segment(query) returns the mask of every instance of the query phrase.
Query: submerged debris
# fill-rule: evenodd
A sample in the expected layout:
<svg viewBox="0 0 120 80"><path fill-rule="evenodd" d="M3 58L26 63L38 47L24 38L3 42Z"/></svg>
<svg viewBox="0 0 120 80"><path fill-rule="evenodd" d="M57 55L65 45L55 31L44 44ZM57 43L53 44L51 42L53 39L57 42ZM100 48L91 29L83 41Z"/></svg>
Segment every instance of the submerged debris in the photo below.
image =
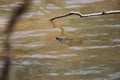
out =
<svg viewBox="0 0 120 80"><path fill-rule="evenodd" d="M56 41L57 40L61 42L67 42L72 40L73 39L66 38L56 37Z"/></svg>

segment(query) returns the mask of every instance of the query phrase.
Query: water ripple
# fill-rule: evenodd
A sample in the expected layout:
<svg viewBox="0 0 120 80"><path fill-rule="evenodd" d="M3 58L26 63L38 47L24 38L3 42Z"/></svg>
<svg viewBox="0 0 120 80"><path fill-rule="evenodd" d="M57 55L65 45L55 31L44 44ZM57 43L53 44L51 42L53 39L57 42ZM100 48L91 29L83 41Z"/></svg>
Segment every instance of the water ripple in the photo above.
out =
<svg viewBox="0 0 120 80"><path fill-rule="evenodd" d="M52 4L47 4L47 7L45 8L54 10L57 9L61 9L61 8L56 6Z"/></svg>
<svg viewBox="0 0 120 80"><path fill-rule="evenodd" d="M65 8L70 8L68 9L73 8L77 8L81 6L77 5L68 5L70 6L66 6Z"/></svg>
<svg viewBox="0 0 120 80"><path fill-rule="evenodd" d="M93 74L97 74L101 73L101 71L95 70L81 70L79 71L73 71L64 73L64 75L70 75L68 76L73 75L84 75Z"/></svg>
<svg viewBox="0 0 120 80"><path fill-rule="evenodd" d="M119 79L118 78L120 79L120 72L115 72L117 73L111 74L108 76L111 77L109 80Z"/></svg>
<svg viewBox="0 0 120 80"><path fill-rule="evenodd" d="M97 36L101 36L110 35L107 33L101 33L97 34L86 34L83 36L93 37Z"/></svg>
<svg viewBox="0 0 120 80"><path fill-rule="evenodd" d="M120 39L113 39L112 42L120 42Z"/></svg>
<svg viewBox="0 0 120 80"><path fill-rule="evenodd" d="M45 75L54 76L58 76L60 74L56 73L49 73Z"/></svg>
<svg viewBox="0 0 120 80"><path fill-rule="evenodd" d="M57 58L64 57L68 57L79 56L76 54L66 54L54 55L41 54L34 54L32 55L27 55L23 57L28 58L43 58L41 59L48 58Z"/></svg>
<svg viewBox="0 0 120 80"><path fill-rule="evenodd" d="M65 3L69 4L73 4L84 3L91 3L101 1L103 0L69 0Z"/></svg>
<svg viewBox="0 0 120 80"><path fill-rule="evenodd" d="M44 33L34 33L40 31L38 30L30 30L32 31L27 31L15 32L12 37L13 38L20 38L31 37L44 36L48 34Z"/></svg>
<svg viewBox="0 0 120 80"><path fill-rule="evenodd" d="M120 47L120 45L115 45L111 46L107 45L102 45L104 46L92 46L86 47L74 46L70 47L70 49L77 50L78 50L91 49L100 49L109 48Z"/></svg>
<svg viewBox="0 0 120 80"><path fill-rule="evenodd" d="M63 31L74 31L78 29L79 28L67 27L61 27L65 30ZM39 30L42 31L51 31L49 32L58 31L62 31L60 29L62 28L53 28L51 29Z"/></svg>
<svg viewBox="0 0 120 80"><path fill-rule="evenodd" d="M103 27L115 28L120 28L120 24L117 24L113 25L103 25Z"/></svg>

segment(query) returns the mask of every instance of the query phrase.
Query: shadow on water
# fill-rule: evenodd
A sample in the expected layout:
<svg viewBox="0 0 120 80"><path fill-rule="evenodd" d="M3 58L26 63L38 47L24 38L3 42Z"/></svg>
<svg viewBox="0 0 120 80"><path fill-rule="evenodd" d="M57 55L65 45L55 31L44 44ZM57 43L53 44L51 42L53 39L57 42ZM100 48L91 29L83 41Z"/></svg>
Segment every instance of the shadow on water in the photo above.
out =
<svg viewBox="0 0 120 80"><path fill-rule="evenodd" d="M115 10L119 9L119 5L120 1L118 0L108 0L110 1L104 0L61 0L63 1L55 0L33 0L33 4L27 12L21 17L20 22L16 24L15 32L12 36L12 41L14 49L15 56L14 65L13 65L15 72L16 80L72 80L119 80L120 78L120 53L120 16L119 14L102 16L97 17L85 18L80 18L77 16L72 16L61 19L55 21L55 26L52 25L49 21L49 19L53 18L53 17L67 13L71 11L77 11L83 13L91 13L104 11L111 10ZM12 11L17 5L22 0L13 0L16 2L0 2L0 18L1 16L0 23L0 49L1 51L2 43L2 29L3 31L6 24L8 17L5 17L10 15ZM4 61L0 60L0 71L2 68L3 62Z"/></svg>

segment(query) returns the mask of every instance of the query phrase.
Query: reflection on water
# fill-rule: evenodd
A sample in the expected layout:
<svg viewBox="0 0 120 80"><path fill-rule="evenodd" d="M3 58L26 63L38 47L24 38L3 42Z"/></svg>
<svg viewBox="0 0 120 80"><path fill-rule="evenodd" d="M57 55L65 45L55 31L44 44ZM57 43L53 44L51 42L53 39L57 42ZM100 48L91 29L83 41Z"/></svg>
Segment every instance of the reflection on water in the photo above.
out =
<svg viewBox="0 0 120 80"><path fill-rule="evenodd" d="M81 3L91 3L99 1L103 1L101 0L68 0L67 3L69 4L71 4L78 3L76 4Z"/></svg>
<svg viewBox="0 0 120 80"><path fill-rule="evenodd" d="M113 74L108 75L111 77L111 80L118 79L120 78L120 76L119 78L120 72L117 72Z"/></svg>
<svg viewBox="0 0 120 80"><path fill-rule="evenodd" d="M105 25L102 27L111 27L116 28L114 27L119 28L120 28L120 24L115 24L117 25Z"/></svg>
<svg viewBox="0 0 120 80"><path fill-rule="evenodd" d="M104 48L102 49L107 48L111 48L116 47L120 47L120 44L118 45L111 46L107 45L99 46L94 46L84 47L80 47L75 46L73 47L69 47L72 49L77 50L90 49L100 49Z"/></svg>
<svg viewBox="0 0 120 80"><path fill-rule="evenodd" d="M35 15L43 15L45 14L40 11L37 12L30 12L23 15L22 18L27 18L31 17Z"/></svg>
<svg viewBox="0 0 120 80"><path fill-rule="evenodd" d="M52 58L50 59L55 58L68 57L77 56L76 54L67 54L55 55L51 55L39 54L35 54L31 55L27 55L23 57L26 58L39 58L37 59L44 58L42 59L47 58Z"/></svg>
<svg viewBox="0 0 120 80"><path fill-rule="evenodd" d="M82 70L80 71L74 71L63 74L66 75L81 75L94 74L98 74L102 72L95 70L88 70L84 71L86 70Z"/></svg>
<svg viewBox="0 0 120 80"><path fill-rule="evenodd" d="M120 78L120 49L120 14L102 16L89 18L80 18L77 16L72 16L57 20L53 23L55 23L54 27L49 21L49 19L69 12L72 11L78 11L84 14L85 13L91 13L104 11L111 10L115 10L119 9L119 0L108 0L110 1L104 0L61 0L63 1L57 0L33 0L33 4L30 8L30 10L23 15L18 24L16 24L16 30L12 36L12 40L15 54L15 58L13 62L14 71L16 79L17 80L119 80ZM8 17L14 8L17 7L21 0L20 0L16 2L4 3L2 4L0 1L0 33L4 28L7 22ZM0 59L0 71L1 71L3 63L2 59L1 61ZM0 41L0 45L3 45L2 44L2 34L0 34ZM1 50L1 46L0 47L0 51Z"/></svg>

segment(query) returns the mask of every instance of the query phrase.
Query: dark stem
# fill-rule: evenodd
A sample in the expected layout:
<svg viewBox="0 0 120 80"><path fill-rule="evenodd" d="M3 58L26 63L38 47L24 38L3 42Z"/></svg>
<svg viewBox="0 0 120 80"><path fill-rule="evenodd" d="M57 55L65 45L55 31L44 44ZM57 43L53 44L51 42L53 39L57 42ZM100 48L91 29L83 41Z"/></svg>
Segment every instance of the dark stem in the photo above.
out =
<svg viewBox="0 0 120 80"><path fill-rule="evenodd" d="M3 44L4 45L3 49L3 53L5 56L4 55L4 60L5 62L4 63L3 70L1 78L1 80L10 80L10 74L11 70L12 58L13 58L12 55L13 57L12 53L12 49L10 39L11 35L13 31L14 26L17 21L17 20L24 12L28 5L31 1L32 0L24 0L24 3L20 4L20 8L19 6L15 12L14 12L9 21L7 27L6 25L6 29L4 33L5 33L5 36Z"/></svg>

